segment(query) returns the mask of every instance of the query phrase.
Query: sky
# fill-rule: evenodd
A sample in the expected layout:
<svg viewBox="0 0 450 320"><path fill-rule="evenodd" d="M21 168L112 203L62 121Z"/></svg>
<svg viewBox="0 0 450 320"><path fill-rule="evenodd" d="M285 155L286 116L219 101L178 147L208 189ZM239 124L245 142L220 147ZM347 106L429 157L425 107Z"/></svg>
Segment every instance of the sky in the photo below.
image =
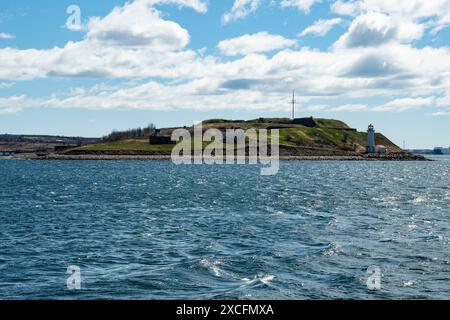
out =
<svg viewBox="0 0 450 320"><path fill-rule="evenodd" d="M45 134L98 137L113 131L145 126L152 122L159 127L187 125L211 118L252 119L263 117L289 117L292 111L289 102L294 89L297 98L296 115L339 119L360 130L365 130L370 123L396 143L407 148L429 148L450 145L450 0L147 0L39 0L0 1L0 133L19 134Z"/></svg>

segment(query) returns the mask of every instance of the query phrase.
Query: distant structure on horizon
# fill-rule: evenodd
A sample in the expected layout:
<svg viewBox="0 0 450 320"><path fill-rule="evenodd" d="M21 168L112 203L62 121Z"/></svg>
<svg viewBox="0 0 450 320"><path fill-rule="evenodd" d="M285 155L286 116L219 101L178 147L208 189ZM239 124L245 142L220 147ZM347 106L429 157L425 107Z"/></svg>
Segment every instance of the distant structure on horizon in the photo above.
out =
<svg viewBox="0 0 450 320"><path fill-rule="evenodd" d="M155 129L153 133L150 135L149 140L149 144L154 145L160 145L171 144L175 144L174 140L173 142L171 136L172 135L162 135L161 133L161 129Z"/></svg>
<svg viewBox="0 0 450 320"><path fill-rule="evenodd" d="M437 148L434 148L433 152L435 153L433 154L444 155L449 155L450 153L450 148L439 147L435 147Z"/></svg>
<svg viewBox="0 0 450 320"><path fill-rule="evenodd" d="M375 131L374 127L371 123L368 127L367 134L367 145L366 149L367 153L376 153L376 148Z"/></svg>
<svg viewBox="0 0 450 320"><path fill-rule="evenodd" d="M295 106L297 103L296 99L295 98L295 91L293 91L292 94L292 100L290 102L292 105L292 120L295 120Z"/></svg>

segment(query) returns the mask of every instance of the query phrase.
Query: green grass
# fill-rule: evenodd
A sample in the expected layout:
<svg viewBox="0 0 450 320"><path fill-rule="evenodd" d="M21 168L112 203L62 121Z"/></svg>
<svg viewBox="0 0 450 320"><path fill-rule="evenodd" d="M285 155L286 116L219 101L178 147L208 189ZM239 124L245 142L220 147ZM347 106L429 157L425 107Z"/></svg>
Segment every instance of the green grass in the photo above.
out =
<svg viewBox="0 0 450 320"><path fill-rule="evenodd" d="M324 128L312 128L301 127L297 128L280 129L280 145L284 145L294 147L304 147L322 149L331 149L347 151L364 152L367 139L367 134L363 132L358 132ZM380 133L376 135L377 144L384 145L389 148L393 152L400 152L401 149Z"/></svg>
<svg viewBox="0 0 450 320"><path fill-rule="evenodd" d="M346 129L350 128L343 122L338 120L326 119L315 119L319 126L318 128L311 128L298 125L276 125L280 127L280 149L287 148L291 152L296 152L301 153L303 149L314 150L326 150L334 152L354 152L361 153L365 151L367 136L366 132L359 132L347 130L340 130L337 128ZM63 153L68 154L93 153L110 154L151 154L170 155L174 145L150 145L147 139L137 139L88 145L68 150ZM274 123L257 121L253 122L249 121L241 122L213 119L203 123L204 129L213 128L225 129L227 128L247 130L251 128L262 129L274 126ZM377 144L384 145L392 152L401 152L401 149L380 133L376 134ZM204 149L210 142L203 142Z"/></svg>
<svg viewBox="0 0 450 320"><path fill-rule="evenodd" d="M113 152L118 151L130 151L147 152L151 153L153 152L158 153L163 152L163 153L172 151L173 145L150 145L147 138L144 140L123 140L121 141L104 143L88 145L72 149L67 150L63 153L70 154L74 152L85 151L90 152L88 151L94 152L98 151L102 152L111 151Z"/></svg>
<svg viewBox="0 0 450 320"><path fill-rule="evenodd" d="M350 128L347 124L341 121L332 119L322 119L318 118L320 119L314 119L319 125L322 128Z"/></svg>

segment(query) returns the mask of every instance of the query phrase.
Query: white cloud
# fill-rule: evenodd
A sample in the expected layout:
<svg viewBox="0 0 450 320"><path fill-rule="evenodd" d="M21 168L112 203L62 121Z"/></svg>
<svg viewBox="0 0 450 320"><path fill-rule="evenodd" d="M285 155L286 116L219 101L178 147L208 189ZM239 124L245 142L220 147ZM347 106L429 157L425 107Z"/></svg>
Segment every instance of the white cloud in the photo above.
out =
<svg viewBox="0 0 450 320"><path fill-rule="evenodd" d="M385 104L380 106L375 107L373 110L376 111L390 111L403 112L410 109L415 109L419 108L428 107L435 105L436 99L435 97L419 97L417 98L402 98L396 99Z"/></svg>
<svg viewBox="0 0 450 320"><path fill-rule="evenodd" d="M88 31L83 40L76 42L68 42L65 46L39 50L35 49L22 50L13 48L0 48L0 60L2 64L0 71L0 79L30 79L46 77L150 77L171 77L187 75L193 72L192 68L204 68L199 64L194 62L197 54L189 50L183 50L189 42L190 37L187 31L176 23L162 18L160 12L148 5L157 0L138 0L115 8L106 16L102 18L91 18L88 24ZM156 1L160 3L193 3L196 9L200 1Z"/></svg>
<svg viewBox="0 0 450 320"><path fill-rule="evenodd" d="M201 0L133 0L135 1L125 3L122 7L115 7L109 18L110 20L114 20L114 15L124 17L138 14L138 19L142 18L142 16L147 15L150 8L156 5L175 5L181 8L184 7L188 7L198 12L203 13L207 13L207 4ZM86 23L77 22L80 24L75 24L68 20L65 26L68 30L85 32L90 30L95 24L99 22L100 18L95 17ZM151 22L149 21L141 21L142 25L141 30L131 30L134 31L144 32L145 27ZM70 8L75 6L70 6L67 13L69 14L73 14ZM122 21L122 27L127 25L126 21ZM137 35L130 32L132 38ZM116 26L120 27L119 23L116 20ZM139 12L139 8L147 12ZM158 15L158 11L154 10L155 15ZM126 36L126 34L122 34L119 36ZM129 30L121 30L123 31L127 32ZM104 22L106 25L108 22ZM133 42L133 39L129 40ZM123 12L118 12L122 10Z"/></svg>
<svg viewBox="0 0 450 320"><path fill-rule="evenodd" d="M33 105L31 104L27 104L26 101L26 96L12 96L10 97L4 98L0 97L0 114L13 114L21 111L22 110L24 105Z"/></svg>
<svg viewBox="0 0 450 320"><path fill-rule="evenodd" d="M8 40L16 38L14 36L14 35L8 33L0 32L0 40Z"/></svg>
<svg viewBox="0 0 450 320"><path fill-rule="evenodd" d="M368 106L361 104L346 104L348 105L343 105L329 109L330 111L339 112L349 112L366 111L369 109Z"/></svg>
<svg viewBox="0 0 450 320"><path fill-rule="evenodd" d="M177 5L180 7L189 7L201 13L206 13L207 11L207 4L202 0L140 0L146 2L147 4L151 6L159 4L170 4Z"/></svg>
<svg viewBox="0 0 450 320"><path fill-rule="evenodd" d="M348 15L350 16L355 14L357 8L354 2L349 2L337 1L331 5L331 11L337 14L344 15Z"/></svg>
<svg viewBox="0 0 450 320"><path fill-rule="evenodd" d="M225 63L208 57L203 58L193 57L191 61L191 67L182 75L178 69L186 66L184 60L179 60L175 67L176 71L173 75L177 82L160 83L156 81L143 82L139 85L123 85L113 88L99 87L73 90L65 96L51 97L39 99L23 99L15 103L16 108L24 108L34 106L68 108L72 107L87 108L165 109L191 108L196 109L256 109L287 110L286 97L290 89L295 89L302 104L310 103L314 106L314 99L322 99L338 102L375 97L384 98L410 94L411 98L399 98L380 106L366 108L360 103L350 103L335 107L333 111L405 111L409 109L437 105L439 101L432 97L438 92L447 92L450 85L450 53L448 49L439 49L431 48L417 49L403 45L395 44L384 47L383 52L376 48L369 48L323 52L306 49L297 51L283 50L270 57L252 54ZM365 57L373 57L397 68L385 69L381 72L369 70L375 74L370 76L369 71L363 70L359 76L354 66ZM155 72L150 65L142 64L140 72ZM384 69L385 64L379 64Z"/></svg>
<svg viewBox="0 0 450 320"><path fill-rule="evenodd" d="M15 83L13 82L0 82L0 89L7 89L15 86Z"/></svg>
<svg viewBox="0 0 450 320"><path fill-rule="evenodd" d="M261 0L235 0L230 12L225 13L222 18L223 23L228 23L235 20L243 18L254 12L258 9L261 4Z"/></svg>
<svg viewBox="0 0 450 320"><path fill-rule="evenodd" d="M440 111L432 113L432 116L439 117L446 116L450 116L450 112L446 111Z"/></svg>
<svg viewBox="0 0 450 320"><path fill-rule="evenodd" d="M303 48L297 51L287 50L280 51L270 58L260 54L252 54L227 62L222 62L209 56L202 58L189 51L192 56L184 56L184 52L175 53L175 57L170 59L172 68L164 69L159 63L153 64L139 60L140 50L136 56L126 56L133 61L122 60L122 64L131 63L136 65L131 70L117 66L112 70L106 69L111 60L99 69L115 76L128 75L133 78L143 75L153 74L176 79L176 82L161 83L152 81L133 86L124 84L114 88L97 87L84 90L73 90L64 96L31 99L23 98L13 104L5 103L9 108L46 107L68 108L72 107L87 108L174 109L181 108L206 109L256 109L287 110L286 98L289 90L295 89L302 104L313 102L317 98L340 102L361 99L395 97L400 91L402 95L411 95L411 100L403 99L395 99L390 103L375 107L368 107L368 110L385 111L405 111L411 108L437 104L439 100L426 100L420 97L433 96L438 92L447 92L450 85L450 49L424 48L420 49L398 44L392 44L384 47L382 51L377 48L368 48L322 52ZM75 65L60 65L59 76L65 73L94 72L92 60L83 62L80 58L78 69L70 70ZM360 104L350 103L335 107L335 111L360 111L366 109ZM366 57L378 61L375 69L368 70L355 68ZM82 52L82 57L86 57L86 52ZM396 68L385 67L392 65Z"/></svg>
<svg viewBox="0 0 450 320"><path fill-rule="evenodd" d="M423 26L412 22L401 17L393 17L379 13L367 13L356 17L351 24L348 31L340 38L336 44L337 47L345 47L349 48L362 47L378 46L394 42L408 43L422 38L423 32Z"/></svg>
<svg viewBox="0 0 450 320"><path fill-rule="evenodd" d="M390 0L368 0L346 1L338 0L331 7L333 12L342 14L355 15L367 12L378 12L395 15L406 16L412 18L418 18L438 16L446 13L441 11L450 7L450 0L435 0L431 1L423 0L398 0L394 1Z"/></svg>
<svg viewBox="0 0 450 320"><path fill-rule="evenodd" d="M332 12L343 15L357 16L361 14L374 12L386 14L395 17L401 17L417 23L422 23L428 28L432 28L432 30L435 34L450 24L450 0L432 0L428 1L424 0L398 0L394 1L390 0L367 0L347 1L337 0L331 7ZM425 23L422 22L424 19L430 19Z"/></svg>
<svg viewBox="0 0 450 320"><path fill-rule="evenodd" d="M0 107L4 113L31 107L83 108L176 109L180 108L225 109L255 109L288 110L287 97L294 88L302 105L321 106L322 110L347 111L402 111L429 106L445 107L445 97L450 96L450 48L414 48L410 42L421 34L413 28L405 28L410 21L402 18L397 21L385 13L359 14L339 43L327 51L305 48L296 49L294 40L263 32L221 41L218 46L224 54L237 57L225 59L189 49L189 33L175 22L169 21L147 1L137 1L114 9L107 17L91 19L85 39L77 42L68 42L65 46L48 49L30 49L0 48L0 79L19 81L24 79L82 77L105 79L119 79L115 87L99 86L73 89L55 96L36 98L17 96L1 98ZM361 102L371 98L393 100L381 106L370 107ZM372 42L366 43L361 35L374 35ZM325 101L330 101L329 105L338 107L327 107ZM276 51L273 55L265 55L270 51ZM151 30L156 25L159 30Z"/></svg>
<svg viewBox="0 0 450 320"><path fill-rule="evenodd" d="M313 35L321 36L325 36L334 26L342 23L344 21L340 18L333 18L335 19L331 19L323 20L321 19L317 21L312 25L303 30L299 35L301 37L312 34Z"/></svg>
<svg viewBox="0 0 450 320"><path fill-rule="evenodd" d="M234 3L230 11L224 14L222 18L223 23L228 23L240 19L247 17L250 14L255 12L262 4L264 0L234 0ZM308 14L314 4L322 2L322 0L281 0L280 5L281 8L294 8L302 11ZM275 2L271 1L272 5Z"/></svg>
<svg viewBox="0 0 450 320"><path fill-rule="evenodd" d="M175 22L163 20L157 10L149 6L148 1L139 0L131 3L127 3L122 7L115 7L112 12L103 18L90 18L88 25L88 32L86 38L87 41L97 42L102 45L137 46L146 46L157 51L173 50L183 48L189 43L189 33Z"/></svg>
<svg viewBox="0 0 450 320"><path fill-rule="evenodd" d="M321 0L282 0L281 3L281 7L284 8L292 7L305 12L308 15L313 5L317 3L321 2Z"/></svg>
<svg viewBox="0 0 450 320"><path fill-rule="evenodd" d="M265 32L261 32L254 34L249 34L234 38L221 41L218 45L218 47L223 54L229 56L245 55L253 53L269 52L270 51L281 49L295 45L297 43L293 40L287 39L279 35L272 35Z"/></svg>
<svg viewBox="0 0 450 320"><path fill-rule="evenodd" d="M268 109L269 104L271 110L283 110L286 105L282 95L277 92L271 92L263 93L256 90L242 91L225 90L218 95L218 91L221 81L215 78L205 78L181 84L166 85L153 81L139 85L112 90L104 89L94 93L89 90L80 90L75 94L65 97L51 97L39 99L30 99L26 97L20 97L21 101L14 104L5 100L3 104L8 105L10 110L37 107L76 108L105 109L159 110L175 110L184 109L207 110L220 109L227 110L244 108L251 110ZM2 102L0 98L0 111L2 107Z"/></svg>

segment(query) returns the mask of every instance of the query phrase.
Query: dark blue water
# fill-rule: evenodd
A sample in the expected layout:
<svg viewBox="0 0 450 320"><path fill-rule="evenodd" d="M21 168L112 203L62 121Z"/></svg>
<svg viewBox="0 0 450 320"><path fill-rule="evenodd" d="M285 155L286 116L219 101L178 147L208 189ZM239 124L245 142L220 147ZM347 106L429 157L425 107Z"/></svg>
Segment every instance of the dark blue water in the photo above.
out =
<svg viewBox="0 0 450 320"><path fill-rule="evenodd" d="M416 163L398 162L282 162L279 175L261 177L257 166L176 166L168 162L98 161L77 162L0 160L0 298L7 299L304 299L346 298L377 299L450 298L450 161ZM82 290L68 291L66 284L68 265L80 266ZM381 287L379 291L370 291L366 284L368 266L377 266L382 270Z"/></svg>

